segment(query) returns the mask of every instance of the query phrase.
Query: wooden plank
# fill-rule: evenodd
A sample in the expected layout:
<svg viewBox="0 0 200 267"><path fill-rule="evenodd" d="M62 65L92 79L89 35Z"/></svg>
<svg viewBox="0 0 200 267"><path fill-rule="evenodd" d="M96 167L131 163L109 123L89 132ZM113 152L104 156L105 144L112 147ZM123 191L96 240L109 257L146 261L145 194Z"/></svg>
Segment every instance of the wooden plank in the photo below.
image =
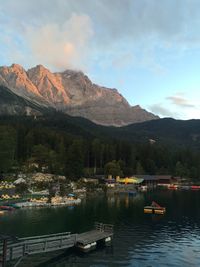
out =
<svg viewBox="0 0 200 267"><path fill-rule="evenodd" d="M105 238L110 237L114 234L111 233L103 232L97 230L93 230L93 231L86 232L79 235L78 235L77 239L77 243L80 243L84 245L89 244L93 242L95 242Z"/></svg>
<svg viewBox="0 0 200 267"><path fill-rule="evenodd" d="M59 233L47 235L20 238L15 242L8 242L7 250L6 254L7 256L7 260L11 260L15 259L29 255L53 251L60 250L72 247L77 244L81 244L86 245L97 241L102 240L108 237L112 237L113 233L113 225L106 224L100 223L95 223L95 230L94 230L79 234L72 234L69 232ZM2 247L2 243L0 243L0 248Z"/></svg>
<svg viewBox="0 0 200 267"><path fill-rule="evenodd" d="M39 239L33 238L30 241L28 238L22 239L23 241L15 243L9 245L7 251L7 255L9 260L15 259L23 256L27 254L34 254L46 252L50 251L54 251L67 248L72 247L75 245L76 238L77 236L76 234L70 235L69 236L69 232L67 232L67 235L59 234L54 235L50 235L50 238L45 236L46 237L42 239L40 235Z"/></svg>
<svg viewBox="0 0 200 267"><path fill-rule="evenodd" d="M64 236L68 236L72 233L70 232L62 232L64 233L59 233L46 235L38 236L26 237L22 238L18 238L19 241L25 241L37 239L49 238L56 237Z"/></svg>

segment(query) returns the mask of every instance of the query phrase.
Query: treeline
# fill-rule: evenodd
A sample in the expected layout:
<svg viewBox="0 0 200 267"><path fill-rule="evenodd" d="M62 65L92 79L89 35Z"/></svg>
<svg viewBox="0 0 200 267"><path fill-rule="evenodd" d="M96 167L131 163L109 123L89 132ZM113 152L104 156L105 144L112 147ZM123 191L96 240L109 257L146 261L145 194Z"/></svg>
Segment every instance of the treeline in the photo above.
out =
<svg viewBox="0 0 200 267"><path fill-rule="evenodd" d="M126 140L109 136L111 135L102 134L101 127L91 128L89 123L85 129L80 124L79 126L71 124L63 125L63 121L60 122L55 118L48 122L43 118L36 119L32 118L9 119L5 118L0 120L0 172L4 173L21 171L26 172L31 172L35 170L64 175L71 179L77 179L83 176L91 177L96 174L108 174L125 176L129 176L135 174L166 174L199 180L200 176L200 153L193 148L181 146L173 146L168 143L160 142L151 143L147 140L142 142Z"/></svg>

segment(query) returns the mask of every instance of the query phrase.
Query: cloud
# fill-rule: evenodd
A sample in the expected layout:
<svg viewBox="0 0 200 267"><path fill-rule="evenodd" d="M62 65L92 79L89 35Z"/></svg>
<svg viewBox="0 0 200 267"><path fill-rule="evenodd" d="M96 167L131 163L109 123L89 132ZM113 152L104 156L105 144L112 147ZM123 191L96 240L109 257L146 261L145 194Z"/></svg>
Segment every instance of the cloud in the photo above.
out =
<svg viewBox="0 0 200 267"><path fill-rule="evenodd" d="M200 106L197 101L195 103L195 99L191 100L186 98L185 93L181 92L178 93L172 96L165 97L162 102L151 105L149 108L152 112L162 117L170 117L178 119L187 119L194 118L199 119L200 117Z"/></svg>
<svg viewBox="0 0 200 267"><path fill-rule="evenodd" d="M110 52L114 51L120 55L134 54L134 64L135 62L135 54L139 49L140 56L136 57L139 65L157 74L165 72L165 69L156 56L158 50L171 51L175 54L178 51L184 50L194 46L200 46L200 23L199 14L200 2L195 0L165 0L161 1L155 0L140 0L136 1L130 0L58 0L54 1L50 0L40 0L38 5L34 0L7 0L1 2L0 9L0 31L6 27L7 31L12 39L10 43L15 43L16 34L23 42L23 47L25 47L26 53L16 45L8 48L16 57L25 62L29 60L33 64L37 62L58 68L74 67L79 68L88 67L91 63L96 64L94 58L99 57L99 65L103 59L105 50ZM114 62L114 67L123 67L129 64L130 59L113 56L110 62ZM48 43L48 49L44 48ZM4 37L2 36L0 43Z"/></svg>
<svg viewBox="0 0 200 267"><path fill-rule="evenodd" d="M179 115L177 113L170 110L162 106L164 106L164 105L160 103L159 104L155 104L150 106L149 109L149 110L157 115L161 116L162 117L179 117Z"/></svg>
<svg viewBox="0 0 200 267"><path fill-rule="evenodd" d="M84 69L84 64L87 59L87 55L89 47L89 42L92 37L93 33L92 24L90 18L86 15L82 15L72 14L70 18L61 26L56 25L58 24L45 24L44 26L36 28L27 26L26 31L26 39L28 42L34 58L39 62L46 65L60 70L66 68L66 67Z"/></svg>
<svg viewBox="0 0 200 267"><path fill-rule="evenodd" d="M185 98L181 96L175 95L177 96L170 96L166 98L166 99L170 101L171 103L172 104L179 107L186 108L195 108L195 105L189 102L190 101Z"/></svg>
<svg viewBox="0 0 200 267"><path fill-rule="evenodd" d="M112 66L116 68L122 69L123 68L130 66L134 59L132 54L130 53L124 53L120 55L116 57L115 56L112 62Z"/></svg>

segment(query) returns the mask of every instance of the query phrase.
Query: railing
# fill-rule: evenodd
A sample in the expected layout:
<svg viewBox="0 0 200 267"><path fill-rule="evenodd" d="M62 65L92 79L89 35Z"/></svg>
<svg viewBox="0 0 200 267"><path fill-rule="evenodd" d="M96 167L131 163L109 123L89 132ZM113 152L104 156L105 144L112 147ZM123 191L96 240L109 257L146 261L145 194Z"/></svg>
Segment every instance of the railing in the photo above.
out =
<svg viewBox="0 0 200 267"><path fill-rule="evenodd" d="M30 237L18 238L19 241L30 241L36 239L38 239L43 238L41 239L48 238L52 238L57 237L55 238L63 236L67 237L65 236L70 236L71 234L71 232L64 232L62 233L51 234L47 235L37 236Z"/></svg>
<svg viewBox="0 0 200 267"><path fill-rule="evenodd" d="M70 234L70 232L66 232L64 233L60 233L48 235L37 236L25 238L21 238L17 239L17 242L12 243L8 243L6 247L6 256L7 260L11 260L28 255L45 252L53 251L66 248L72 247L76 244L77 234Z"/></svg>
<svg viewBox="0 0 200 267"><path fill-rule="evenodd" d="M105 224L97 222L95 222L95 229L102 232L111 232L112 234L113 230L113 225L109 224Z"/></svg>
<svg viewBox="0 0 200 267"><path fill-rule="evenodd" d="M5 266L6 262L18 259L18 264L21 260L21 259L27 255L31 255L33 254L53 251L74 247L78 242L80 243L87 244L98 241L104 239L108 236L113 236L113 225L96 222L95 225L95 230L94 230L80 234L72 234L69 232L59 233L47 235L29 237L19 238L6 236L4 235L0 236L0 262L2 262L2 266ZM82 242L80 242L80 237L81 239Z"/></svg>

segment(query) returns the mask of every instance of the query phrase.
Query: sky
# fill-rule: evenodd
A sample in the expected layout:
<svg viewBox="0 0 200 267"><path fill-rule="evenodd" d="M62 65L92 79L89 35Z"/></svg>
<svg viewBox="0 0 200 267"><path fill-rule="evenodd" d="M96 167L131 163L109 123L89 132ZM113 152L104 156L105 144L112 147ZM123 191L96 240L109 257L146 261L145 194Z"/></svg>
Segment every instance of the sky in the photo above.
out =
<svg viewBox="0 0 200 267"><path fill-rule="evenodd" d="M55 72L69 69L82 70L94 83L111 88L116 88L127 100L132 106L139 105L149 111L162 117L172 117L178 119L200 119L200 16L200 0L194 0L5 0L0 0L0 66L16 63L20 64L26 69L41 64Z"/></svg>

